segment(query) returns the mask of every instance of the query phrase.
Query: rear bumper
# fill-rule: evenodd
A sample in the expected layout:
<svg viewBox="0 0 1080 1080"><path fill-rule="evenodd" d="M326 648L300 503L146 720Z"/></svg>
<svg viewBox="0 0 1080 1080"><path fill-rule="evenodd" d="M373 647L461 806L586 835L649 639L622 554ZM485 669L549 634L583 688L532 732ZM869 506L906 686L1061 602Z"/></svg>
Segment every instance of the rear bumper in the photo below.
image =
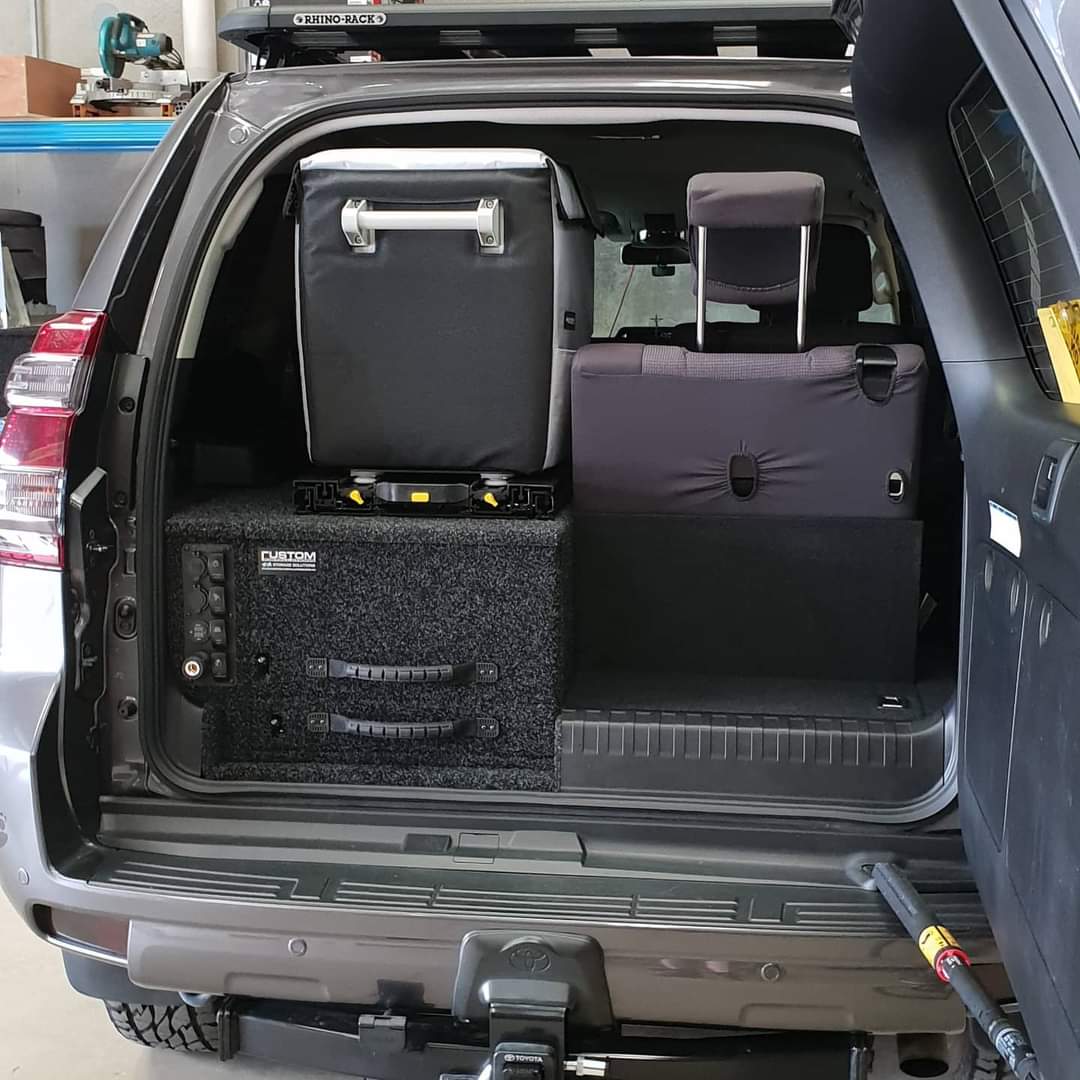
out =
<svg viewBox="0 0 1080 1080"><path fill-rule="evenodd" d="M478 900L475 913L438 914L429 910L368 910L305 898L251 902L192 893L117 888L59 875L32 859L28 885L7 883L10 863L4 854L5 886L25 919L39 933L35 905L130 919L126 957L99 953L101 959L123 966L137 987L299 1002L335 1002L377 1006L389 984L412 986L426 1006L447 1011L451 1004L462 938L471 930L490 929L539 936L571 930L592 937L600 944L616 1017L644 1022L834 1031L959 1031L965 1022L961 1008L925 966L909 941L887 928L860 929L858 914L852 916L853 933L783 930L777 923L722 930L632 919L546 918L497 914ZM968 935L977 964L997 960L988 940Z"/></svg>
<svg viewBox="0 0 1080 1080"><path fill-rule="evenodd" d="M139 987L267 1000L380 1006L390 986L411 988L409 997L434 1010L450 1011L464 935L479 929L534 936L584 934L599 943L615 1016L625 1021L838 1032L959 1031L965 1022L960 1005L934 977L875 894L842 882L832 869L819 874L820 880L753 882L729 872L644 874L617 866L603 856L553 859L507 857L455 862L453 857L338 851L343 862L311 862L323 834L313 821L293 851L262 852L255 838L234 851L247 857L217 858L191 858L198 817L188 817L188 839L178 818L170 822L171 845L127 834L126 842L149 850L87 848L63 875L49 865L34 823L41 817L28 797L0 854L0 876L10 898L30 925L40 932L35 906L129 919L125 955L100 954ZM960 932L978 964L993 965L997 960L975 894L958 886L934 896L944 918ZM943 861L930 870L923 861L919 877L940 882ZM928 841L942 853L955 841Z"/></svg>
<svg viewBox="0 0 1080 1080"><path fill-rule="evenodd" d="M704 933L673 928L605 926L580 922L571 928L596 939L601 947L616 1016L650 1022L838 1031L959 1030L964 1024L961 1010L917 969L906 964L910 947L869 937L857 940L788 938L756 934ZM567 924L531 920L440 918L406 915L340 914L337 919L355 928L317 931L310 908L278 931L135 920L129 934L128 973L136 985L292 1001L379 1003L388 983L415 987L425 1003L440 1010L450 1008L462 938L472 929L495 929L538 937L567 931ZM267 911L249 911L249 919L266 922Z"/></svg>
<svg viewBox="0 0 1080 1080"><path fill-rule="evenodd" d="M34 932L42 934L39 907L129 920L126 956L61 942L121 967L138 987L298 1002L377 1004L389 983L418 986L425 1007L449 1010L462 939L470 930L487 929L539 935L571 932L592 937L601 947L614 1013L619 1020L825 1031L958 1031L963 1025L962 1009L933 976L880 899L854 881L851 866L877 857L905 863L982 965L998 961L955 834L917 836L824 826L814 833L720 821L688 825L664 819L570 821L558 812L484 809L484 832L476 832L477 814L454 823L446 809L411 800L382 811L198 804L159 799L106 801L100 840L79 839L58 773L55 702L60 652L45 645L61 638L60 576L25 570L44 591L33 662L17 672L0 669L0 886ZM21 595L5 586L2 600Z"/></svg>

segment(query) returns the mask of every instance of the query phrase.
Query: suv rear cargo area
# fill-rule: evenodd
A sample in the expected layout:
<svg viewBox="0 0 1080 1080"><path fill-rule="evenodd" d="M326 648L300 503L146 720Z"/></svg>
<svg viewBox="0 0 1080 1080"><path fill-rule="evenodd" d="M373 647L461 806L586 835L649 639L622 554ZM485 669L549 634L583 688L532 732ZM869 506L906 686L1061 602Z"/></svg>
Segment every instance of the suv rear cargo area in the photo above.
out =
<svg viewBox="0 0 1080 1080"><path fill-rule="evenodd" d="M391 796L395 789L425 789L428 797L459 799L481 791L565 805L713 810L903 823L928 817L948 804L959 610L961 462L944 385L918 305L854 134L825 126L673 121L665 123L512 127L463 123L383 128L365 143L355 132L327 136L274 168L220 266L194 356L182 359L172 405L168 505L161 530L165 556L162 705L143 734L180 786L208 793L279 790L295 795ZM918 505L905 515L663 512L648 489L616 510L593 506L573 484L583 432L576 412L569 459L541 475L555 493L550 504L503 513L433 513L421 504L390 512L370 507L369 477L312 464L296 318L295 166L302 157L361 144L381 149L506 146L536 147L573 175L596 229L593 343L616 342L667 362L665 350L693 346L693 266L647 252L651 264L625 265L660 235L686 249L686 181L696 174L801 170L824 178L825 203L816 295L809 304L809 347L917 344L925 350L929 380L919 433ZM796 353L788 311L725 302L709 308L710 351L744 357ZM365 334L408 311L368 313L360 291L351 310L337 310L363 364ZM357 431L386 423L360 394L340 402ZM399 369L422 400L424 365L440 361L404 350ZM345 502L332 513L311 513L310 491L319 483ZM394 279L397 290L435 288L418 262L415 281ZM839 257L845 228L861 235L857 258ZM723 482L735 486L737 448L722 453ZM446 335L473 333L440 307ZM410 494L447 477L409 475ZM513 323L520 313L493 307L489 318ZM777 421L798 428L798 412Z"/></svg>

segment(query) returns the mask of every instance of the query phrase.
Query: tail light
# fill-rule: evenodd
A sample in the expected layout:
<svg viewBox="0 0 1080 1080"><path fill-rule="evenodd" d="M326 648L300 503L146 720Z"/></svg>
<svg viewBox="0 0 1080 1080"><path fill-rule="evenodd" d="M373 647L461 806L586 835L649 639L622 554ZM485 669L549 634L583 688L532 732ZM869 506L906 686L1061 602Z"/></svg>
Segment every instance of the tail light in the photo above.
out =
<svg viewBox="0 0 1080 1080"><path fill-rule="evenodd" d="M56 568L63 567L63 530L69 442L74 420L85 405L91 367L106 324L104 313L73 312L45 324L38 332L31 352L18 358L12 366L4 390L9 411L0 434L0 563Z"/></svg>

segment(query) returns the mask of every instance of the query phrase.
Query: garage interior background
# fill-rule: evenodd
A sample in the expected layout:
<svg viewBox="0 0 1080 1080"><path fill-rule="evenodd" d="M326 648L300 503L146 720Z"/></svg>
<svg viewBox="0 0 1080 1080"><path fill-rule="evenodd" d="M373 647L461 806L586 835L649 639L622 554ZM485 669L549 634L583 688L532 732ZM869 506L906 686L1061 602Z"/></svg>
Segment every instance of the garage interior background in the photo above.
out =
<svg viewBox="0 0 1080 1080"><path fill-rule="evenodd" d="M114 214L149 154L148 150L97 152L5 150L4 127L23 122L0 119L0 208L35 212L43 218L47 246L49 303L61 312L70 308L81 280ZM168 33L190 64L191 56L185 42L183 12L186 6L200 7L200 0L134 0L122 8L93 0L0 0L0 55L31 55L80 68L98 67L98 38L102 21L124 9L144 20L152 32ZM623 324L643 325L659 319L672 324L693 318L688 266L677 267L679 278L651 277L645 267L627 268L621 264L619 243L598 246L596 272L598 287L597 325L603 330L615 324L621 312ZM242 71L248 55L218 40L216 46L218 71ZM201 0L205 8L213 8L215 19L236 7L250 6L253 0ZM731 308L722 317L745 318L745 309ZM742 46L727 51L734 55Z"/></svg>
<svg viewBox="0 0 1080 1080"><path fill-rule="evenodd" d="M0 152L0 207L32 211L42 215L46 229L50 303L62 310L70 306L82 276L120 202L149 154L138 150L105 153L37 152ZM181 0L133 0L122 8L93 0L3 0L0 4L0 53L32 55L82 68L98 66L98 35L103 19L124 9L143 19L153 31L170 34L181 53L185 53ZM218 68L230 72L243 66L239 51L218 41ZM240 6L247 6L246 0L216 0L216 16Z"/></svg>

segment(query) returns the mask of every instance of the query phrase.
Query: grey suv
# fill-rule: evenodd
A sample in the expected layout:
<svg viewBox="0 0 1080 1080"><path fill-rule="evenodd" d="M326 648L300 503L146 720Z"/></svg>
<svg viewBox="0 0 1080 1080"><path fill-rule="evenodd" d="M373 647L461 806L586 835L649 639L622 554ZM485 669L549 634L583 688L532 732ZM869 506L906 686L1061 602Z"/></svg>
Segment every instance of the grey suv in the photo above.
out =
<svg viewBox="0 0 1080 1080"><path fill-rule="evenodd" d="M1080 1055L1080 725L1080 463L1080 346L1080 97L1078 4L1014 0L611 2L367 4L272 0L225 17L221 36L252 53L252 71L213 82L185 110L126 198L69 313L47 324L7 378L0 452L0 886L30 927L61 950L72 987L104 1001L120 1033L151 1046L273 1058L370 1078L774 1076L797 1059L800 1076L867 1076L876 1036L894 1038L906 1075L993 1076L993 1057L963 1037L967 1017L872 884L874 863L902 865L1003 1007L1020 1009L1047 1078L1074 1075ZM452 196L437 205L424 187L449 152Z"/></svg>

